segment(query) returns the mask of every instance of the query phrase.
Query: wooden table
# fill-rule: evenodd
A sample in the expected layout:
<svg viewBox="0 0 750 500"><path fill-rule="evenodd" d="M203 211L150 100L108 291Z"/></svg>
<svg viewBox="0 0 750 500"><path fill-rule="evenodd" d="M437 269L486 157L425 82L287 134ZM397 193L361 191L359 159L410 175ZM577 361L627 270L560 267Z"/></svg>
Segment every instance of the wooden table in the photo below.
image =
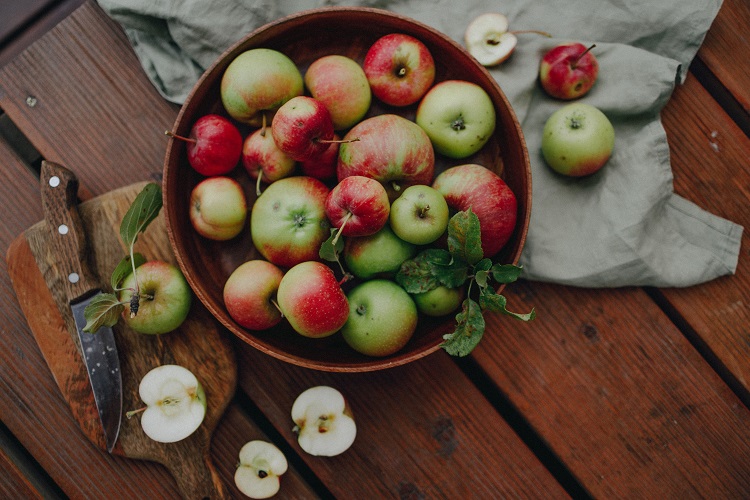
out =
<svg viewBox="0 0 750 500"><path fill-rule="evenodd" d="M214 436L211 455L228 487L237 496L232 477L240 446L253 437L277 442L291 462L279 497L499 498L508 497L749 498L750 494L750 234L746 229L737 274L685 289L630 288L594 290L525 282L512 285L505 292L517 311L536 307L540 316L529 325L492 316L483 344L468 359L456 360L440 352L406 366L368 374L337 374L312 371L285 364L239 343L235 345L239 366L239 389ZM178 109L160 98L145 77L121 29L93 1L60 1L3 47L0 71L0 205L0 246L5 250L22 231L43 218L37 177L41 158L73 167L81 182L80 197L84 200L134 182L159 179L166 144L162 132L172 125ZM81 433L57 387L21 312L3 260L1 261L0 354L0 498L177 498L174 479L158 464L114 457L94 447ZM725 0L684 85L678 87L662 115L672 154L675 190L705 209L750 228L750 43L744 34L750 24L750 4L745 0ZM300 451L292 434L288 400L303 389L316 384L334 385L350 398L361 430L353 449L334 459L313 458Z"/></svg>

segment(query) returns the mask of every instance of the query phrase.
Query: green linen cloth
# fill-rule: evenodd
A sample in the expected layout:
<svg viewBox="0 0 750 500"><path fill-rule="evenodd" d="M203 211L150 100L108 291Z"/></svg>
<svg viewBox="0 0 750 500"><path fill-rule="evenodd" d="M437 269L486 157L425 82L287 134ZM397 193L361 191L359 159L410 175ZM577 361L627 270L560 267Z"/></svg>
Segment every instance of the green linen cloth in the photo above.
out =
<svg viewBox="0 0 750 500"><path fill-rule="evenodd" d="M391 10L430 25L462 43L464 30L470 21L483 12L501 12L508 16L512 30L534 29L550 32L552 38L523 34L511 59L490 71L510 101L522 125L531 160L533 193L531 223L521 261L526 279L589 287L649 286L670 287L690 286L736 272L743 227L707 212L673 192L668 143L659 115L676 85L685 81L688 67L720 7L721 0L559 0L539 2L524 0L391 0L349 2L310 0L97 0L107 13L122 25L147 75L166 99L181 104L202 72L226 49L254 29L283 15L310 8L335 5L363 5ZM542 127L550 113L567 103L547 97L536 82L540 57L549 49L564 40L596 45L595 54L600 62L600 77L590 93L580 99L601 109L611 119L616 131L615 153L601 171L587 178L573 179L554 174L545 164L540 151Z"/></svg>

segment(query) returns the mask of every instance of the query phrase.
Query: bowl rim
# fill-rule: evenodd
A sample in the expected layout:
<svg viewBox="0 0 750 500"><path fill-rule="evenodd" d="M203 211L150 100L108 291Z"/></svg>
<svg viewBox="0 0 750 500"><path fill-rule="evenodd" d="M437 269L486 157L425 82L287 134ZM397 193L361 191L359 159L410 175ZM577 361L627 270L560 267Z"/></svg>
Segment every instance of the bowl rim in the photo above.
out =
<svg viewBox="0 0 750 500"><path fill-rule="evenodd" d="M516 193L517 198L523 197L525 205L524 217L517 220L514 238L517 242L515 252L507 257L512 264L517 265L526 241L532 206L532 180L529 154L520 122L506 95L494 77L459 43L438 29L405 15L374 7L342 6L326 6L302 10L286 15L257 27L240 38L221 53L201 75L188 94L175 119L172 132L183 135L190 125L185 118L199 105L193 99L201 90L207 80L215 80L217 71L222 70L234 53L240 54L249 42L260 34L279 26L330 13L341 14L352 13L384 16L398 22L403 22L413 25L416 29L425 30L449 45L474 63L485 81L491 85L503 104L513 127L518 135L521 157L519 163L524 171L526 193ZM167 216L165 220L168 239L175 258L200 303L225 327L236 337L254 348L275 358L298 366L328 372L369 372L400 366L419 359L440 350L441 337L417 351L398 352L388 357L366 359L361 362L348 363L343 365L332 362L310 359L287 353L258 339L252 332L242 335L235 331L238 325L225 320L221 314L215 314L206 293L195 283L182 254L176 250L179 248L175 229ZM167 187L170 177L169 166L172 162L172 156L179 154L175 139L169 138L163 165L162 193L165 212L169 213L169 196ZM501 292L505 285L499 285L497 292Z"/></svg>

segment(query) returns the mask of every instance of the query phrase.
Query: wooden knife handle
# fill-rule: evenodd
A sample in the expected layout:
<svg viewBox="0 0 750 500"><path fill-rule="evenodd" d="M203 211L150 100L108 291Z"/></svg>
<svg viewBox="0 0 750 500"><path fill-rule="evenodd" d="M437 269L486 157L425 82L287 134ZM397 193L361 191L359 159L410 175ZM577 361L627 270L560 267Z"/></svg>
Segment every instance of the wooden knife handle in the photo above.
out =
<svg viewBox="0 0 750 500"><path fill-rule="evenodd" d="M97 288L98 284L87 262L87 243L81 218L79 214L77 197L78 181L75 175L63 166L43 160L41 171L41 189L43 210L50 234L50 242L55 253L59 272L63 279L68 300L72 301Z"/></svg>

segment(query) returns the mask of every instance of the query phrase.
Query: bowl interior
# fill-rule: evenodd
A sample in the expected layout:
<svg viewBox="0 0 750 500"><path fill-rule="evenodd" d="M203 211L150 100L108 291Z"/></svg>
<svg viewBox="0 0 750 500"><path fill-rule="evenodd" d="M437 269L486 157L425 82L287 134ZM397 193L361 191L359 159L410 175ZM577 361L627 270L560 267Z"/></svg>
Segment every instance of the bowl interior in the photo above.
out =
<svg viewBox="0 0 750 500"><path fill-rule="evenodd" d="M530 214L531 185L529 161L520 126L506 98L496 82L462 47L438 31L400 15L376 9L351 7L315 9L281 19L252 32L227 51L202 76L181 109L173 128L174 133L187 136L195 120L204 114L215 113L227 116L221 103L219 90L221 78L226 67L236 56L248 49L262 47L279 50L291 58L304 74L306 67L319 57L330 54L345 55L361 63L370 45L381 36L395 32L410 34L423 42L430 49L436 64L436 82L451 79L467 80L482 86L492 98L497 114L497 129L486 146L474 156L461 160L451 160L436 154L436 174L449 166L467 163L478 163L497 172L515 193L519 204L516 232L493 261L517 264L525 240ZM224 283L234 269L247 260L261 257L252 244L249 228L230 242L216 242L200 237L192 228L188 215L191 189L204 178L188 165L184 141L171 139L168 144L165 160L163 184L165 215L169 239L178 262L197 297L216 318L239 338L265 353L301 366L328 371L370 371L399 365L422 357L438 349L443 335L451 332L455 324L454 314L440 319L421 316L414 336L400 352L385 358L373 358L360 355L346 345L339 334L323 339L307 339L294 332L285 322L273 329L261 332L247 330L235 323L224 308L222 295ZM389 107L374 99L368 116L389 112L414 120L416 105L404 108ZM230 175L244 185L250 207L256 198L253 182L240 165ZM238 124L245 137L251 128Z"/></svg>

